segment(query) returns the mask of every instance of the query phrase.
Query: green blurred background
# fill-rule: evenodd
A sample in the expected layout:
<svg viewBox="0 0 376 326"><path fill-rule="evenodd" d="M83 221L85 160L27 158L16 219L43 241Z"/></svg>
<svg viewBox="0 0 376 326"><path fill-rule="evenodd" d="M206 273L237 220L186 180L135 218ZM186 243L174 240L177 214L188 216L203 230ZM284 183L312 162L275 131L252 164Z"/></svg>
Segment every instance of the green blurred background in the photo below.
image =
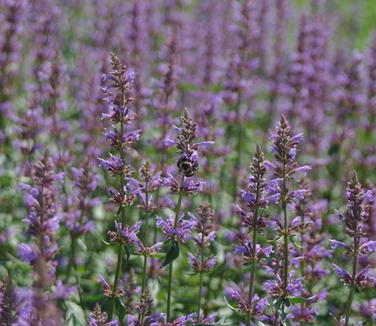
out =
<svg viewBox="0 0 376 326"><path fill-rule="evenodd" d="M365 47L373 31L376 30L376 0L326 0L326 5L330 11L333 18L333 24L339 21L340 30L338 35L346 35L346 39L350 38L352 43L350 46L361 51ZM297 5L302 8L310 3L319 2L314 0L293 0ZM335 40L339 42L341 40Z"/></svg>

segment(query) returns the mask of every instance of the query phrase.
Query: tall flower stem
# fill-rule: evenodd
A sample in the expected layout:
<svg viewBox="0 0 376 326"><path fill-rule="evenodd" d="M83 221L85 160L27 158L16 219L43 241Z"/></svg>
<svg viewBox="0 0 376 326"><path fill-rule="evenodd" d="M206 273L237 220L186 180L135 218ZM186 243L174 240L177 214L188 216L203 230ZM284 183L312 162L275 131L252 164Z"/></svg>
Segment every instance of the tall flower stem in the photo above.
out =
<svg viewBox="0 0 376 326"><path fill-rule="evenodd" d="M244 142L243 135L243 126L239 118L237 129L237 133L236 154L237 152L236 160L234 165L234 169L235 177L234 175L233 194L233 199L234 203L236 201L238 186L240 163L241 165L242 146L243 140ZM239 90L238 100L235 107L235 111L238 118L240 117L240 106L242 98L241 93Z"/></svg>
<svg viewBox="0 0 376 326"><path fill-rule="evenodd" d="M157 212L159 209L159 203L161 187L158 187L155 198L155 205ZM165 162L166 158L166 154L165 151L163 151L161 160L160 165L160 170L162 174L164 171ZM153 243L156 243L157 241L157 235L158 235L157 231L157 227L156 223L154 223L153 238Z"/></svg>
<svg viewBox="0 0 376 326"><path fill-rule="evenodd" d="M124 247L122 243L119 244L117 259L117 263L114 281L112 290L114 295L116 293L120 277L124 253ZM111 320L116 303L116 302L115 298L112 302L110 309L109 316L109 320ZM124 225L125 219L125 208L121 206L121 216L122 226ZM123 189L123 180L121 183Z"/></svg>
<svg viewBox="0 0 376 326"><path fill-rule="evenodd" d="M77 267L75 260L77 249L77 235L72 232L70 233L71 237L71 250L70 257L68 265L67 277L68 281L71 274L72 268L73 270L75 275L78 295L79 297L79 302L82 309L85 315L86 315L83 302L82 293L79 285L80 283Z"/></svg>
<svg viewBox="0 0 376 326"><path fill-rule="evenodd" d="M171 300L172 277L173 271L173 261L169 264L168 283L167 306L167 313L166 311L167 318L167 322L171 321L170 320ZM182 175L182 177L180 185L180 190L178 195L178 199L175 213L174 226L176 228L179 218L181 207L183 196L182 185L183 187L184 181L184 175Z"/></svg>
<svg viewBox="0 0 376 326"><path fill-rule="evenodd" d="M256 195L254 213L253 219L252 238L252 254L253 258L251 266L250 277L249 290L248 294L249 302L251 302L252 301L254 285L255 273L256 257L256 253L257 231L257 222L258 218L259 202L260 186L260 182L258 180L257 184L256 189ZM251 312L247 312L246 326L250 326L251 324ZM258 174L256 179L259 180L263 177Z"/></svg>
<svg viewBox="0 0 376 326"><path fill-rule="evenodd" d="M345 326L348 326L349 322L349 319L351 311L353 296L354 291L355 287L355 281L357 270L357 262L358 242L357 226L357 222L356 222L354 238L354 243L353 241L354 249L353 263L352 270L352 279L350 287L350 290L346 305L345 316Z"/></svg>
<svg viewBox="0 0 376 326"><path fill-rule="evenodd" d="M147 257L145 254L144 256L143 269L142 280L142 284L141 295L144 294L146 283L146 278L147 262Z"/></svg>
<svg viewBox="0 0 376 326"><path fill-rule="evenodd" d="M163 175L165 168L166 157L166 153L165 149L162 153L161 161L159 167L160 165L160 170ZM155 204L156 210L158 213L159 207L159 201L161 193L161 187L158 187L156 193L155 200ZM154 223L153 238L153 243L156 243L157 241L158 232L157 231L157 227L156 223ZM164 135L163 137L165 137Z"/></svg>
<svg viewBox="0 0 376 326"><path fill-rule="evenodd" d="M115 294L117 289L118 283L119 282L122 265L123 250L123 246L124 245L120 244L119 245L117 260L117 264L116 269L114 282L112 291L114 295ZM116 302L116 300L117 299L113 298L110 308L109 315L109 320L112 320L113 312L115 308Z"/></svg>
<svg viewBox="0 0 376 326"><path fill-rule="evenodd" d="M123 253L124 249L122 243L120 243L119 246L118 250L117 263L114 281L113 286L113 294L115 294L117 290L119 280L122 267ZM124 187L124 180L125 176L123 171L120 175L120 191L123 191ZM124 227L125 221L125 207L121 207L121 219L122 227ZM109 321L110 319L111 321L116 302L115 298L112 302L109 315ZM125 158L123 150L120 147L120 156L124 166L125 166ZM123 121L120 121L120 134L123 135L124 131L124 125ZM125 93L123 93L123 97L125 98ZM123 98L123 103L124 101L125 103L125 99Z"/></svg>
<svg viewBox="0 0 376 326"><path fill-rule="evenodd" d="M147 275L147 255L144 255L143 268L142 279L141 296L141 303L143 299L142 300L145 291ZM140 323L142 322L144 318L144 314L140 312L138 318L138 322Z"/></svg>
<svg viewBox="0 0 376 326"><path fill-rule="evenodd" d="M305 220L304 211L304 207L303 209L301 218L302 222L302 226L300 234L301 242L301 249L300 254L303 259L302 259L300 263L300 268L301 276L303 279L304 275L305 264L304 261L304 235L303 228ZM301 316L303 316L304 312L305 303L303 301L301 304ZM303 326L303 320L300 321L300 326Z"/></svg>
<svg viewBox="0 0 376 326"><path fill-rule="evenodd" d="M283 174L281 199L282 203L282 207L284 223L284 231L283 235L284 241L284 269L283 280L285 295L287 295L288 277L289 258L288 255L288 230L287 232L288 224L287 213L286 192L286 164L283 164Z"/></svg>
<svg viewBox="0 0 376 326"><path fill-rule="evenodd" d="M199 322L200 318L201 307L202 295L203 275L204 257L204 240L205 238L204 233L202 233L200 251L200 264L199 283L198 300L197 315L197 319Z"/></svg>

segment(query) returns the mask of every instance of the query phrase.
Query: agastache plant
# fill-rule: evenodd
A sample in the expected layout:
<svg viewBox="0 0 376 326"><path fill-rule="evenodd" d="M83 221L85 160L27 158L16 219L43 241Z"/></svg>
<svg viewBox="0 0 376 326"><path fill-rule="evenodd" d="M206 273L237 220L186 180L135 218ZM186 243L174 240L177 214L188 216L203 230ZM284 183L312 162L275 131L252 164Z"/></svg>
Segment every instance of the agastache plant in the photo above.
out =
<svg viewBox="0 0 376 326"><path fill-rule="evenodd" d="M290 271L290 250L289 245L294 242L294 237L297 231L303 224L299 216L289 221L288 210L288 204L292 202L295 198L300 198L305 192L304 188L292 191L291 188L296 174L301 173L305 174L311 168L307 166L300 166L296 160L297 148L302 139L302 134L293 134L289 125L284 116L282 116L278 125L272 135L272 149L275 159L275 163L268 164L273 173L273 176L278 185L278 191L282 217L282 221L276 220L277 230L278 234L283 240L282 247L278 248L278 254L282 254L282 263L277 261L275 266L278 271L275 280L266 282L265 285L273 298L277 298L276 305L278 311L280 308L280 315L283 320L286 318L286 308L291 300L289 298L299 295L302 287L300 281L294 278L294 270Z"/></svg>
<svg viewBox="0 0 376 326"><path fill-rule="evenodd" d="M291 204L294 210L295 215L300 218L301 225L299 229L300 237L300 244L295 253L300 269L300 275L303 279L304 291L303 289L301 296L305 299L301 299L300 307L297 305L291 307L292 320L298 322L302 325L313 322L318 312L314 304L323 300L327 297L327 292L326 288L322 288L317 291L317 285L315 288L315 283L320 281L329 273L324 263L324 259L331 257L330 252L325 248L324 243L326 239L326 235L321 232L323 225L323 214L327 207L327 202L323 200L315 202L312 201L312 192L307 180L303 178L299 182L299 188L304 189L304 193L293 201Z"/></svg>
<svg viewBox="0 0 376 326"><path fill-rule="evenodd" d="M29 304L31 308L30 320L31 324L36 323L51 323L58 322L58 312L53 294L48 293L49 288L55 283L55 272L57 264L55 257L58 249L57 244L57 233L59 229L59 215L57 214L56 195L56 189L54 183L59 180L59 176L54 173L54 166L48 152L45 152L44 157L33 166L32 175L32 185L22 184L21 186L25 194L25 202L29 212L26 221L28 228L27 232L33 239L33 244L21 244L19 247L19 254L22 260L26 261L34 267L35 273L35 278L33 292L33 298Z"/></svg>
<svg viewBox="0 0 376 326"><path fill-rule="evenodd" d="M238 291L236 286L226 290L230 297L238 302L238 310L246 315L246 326L250 326L252 321L259 319L268 303L267 299L259 297L254 290L256 274L256 264L259 264L272 253L272 246L262 246L257 243L257 236L266 228L267 224L265 217L265 210L268 206L270 201L274 201L276 196L273 192L273 187L266 179L267 167L263 152L258 145L257 149L252 159L252 162L250 166L251 174L248 179L248 184L247 188L241 191L240 197L244 208L236 205L235 210L241 220L241 226L245 227L248 233L250 238L242 239L242 243L236 247L235 253L242 256L243 264L250 267L250 276L249 280L248 293L244 294Z"/></svg>
<svg viewBox="0 0 376 326"><path fill-rule="evenodd" d="M167 304L167 322L170 322L171 312L171 295L173 275L173 262L179 256L180 250L179 245L191 239L191 231L195 224L195 221L184 219L184 214L181 213L183 197L201 191L202 187L202 182L191 179L197 171L199 166L199 161L198 150L200 146L213 144L209 142L195 143L197 128L197 124L191 120L187 109L181 117L181 125L178 129L178 135L176 141L166 139L166 143L176 146L180 155L177 164L180 180L178 181L169 173L165 178L164 183L170 187L171 192L178 195L177 202L175 208L175 215L170 217L166 220L160 217L157 218L157 225L162 228L164 235L167 240L165 244L167 248L166 258L160 267L169 266L168 277Z"/></svg>
<svg viewBox="0 0 376 326"><path fill-rule="evenodd" d="M157 0L0 0L0 326L49 326L72 325L108 326L244 326L373 325L376 321L376 171L376 20L369 19L376 0L329 1L325 0ZM263 153L272 125L278 124L271 138L272 149ZM360 180L350 180L345 197L340 193L355 169Z"/></svg>
<svg viewBox="0 0 376 326"><path fill-rule="evenodd" d="M344 220L346 234L351 238L352 242L350 245L343 242L331 239L332 249L341 248L345 249L346 254L352 261L352 267L350 272L349 272L333 263L333 266L337 275L349 289L349 292L345 306L343 315L339 321L339 325L349 325L350 316L352 311L352 305L356 288L374 287L376 283L376 279L372 274L369 265L359 269L359 259L363 256L367 256L371 253L376 251L376 241L368 241L364 232L364 223L366 223L369 217L367 213L369 203L374 201L373 195L371 191L366 191L360 183L355 172L353 177L347 184L346 190L347 208L346 213L338 215Z"/></svg>
<svg viewBox="0 0 376 326"><path fill-rule="evenodd" d="M208 273L213 270L217 262L217 257L212 255L207 255L204 250L215 240L216 234L214 223L214 211L208 202L202 202L200 206L197 210L197 215L190 214L195 225L193 229L197 232L197 236L193 238L199 249L198 255L195 255L189 252L189 261L195 273L199 273L199 284L197 310L197 323L204 323L205 317L202 310L203 282L204 273ZM215 315L210 317L215 321Z"/></svg>
<svg viewBox="0 0 376 326"><path fill-rule="evenodd" d="M119 297L118 286L124 258L124 252L128 258L130 254L130 246L135 245L138 240L137 235L141 225L141 221L130 227L126 223L126 211L127 207L133 204L136 194L130 191L127 185L127 178L131 173L131 169L126 161L126 151L138 140L141 130L128 130L132 117L129 111L128 106L132 100L130 96L130 90L133 85L133 74L129 73L126 66L120 63L119 59L113 54L111 60L112 71L105 78L106 83L105 92L108 105L108 113L103 114L103 118L110 119L112 123L112 128L105 131L106 138L110 141L112 150L114 154L110 154L108 159L100 159L100 165L107 170L111 174L119 178L119 189L109 189L110 200L117 209L116 218L120 220L115 222L115 231L109 231L109 236L112 243L117 244L118 255L115 276L111 289L112 303L109 312L109 318L111 321L116 302Z"/></svg>
<svg viewBox="0 0 376 326"><path fill-rule="evenodd" d="M22 23L27 5L27 0L16 0L14 1L3 1L0 5L1 14L0 15L1 20L0 25L1 34L0 41L0 115L1 136L5 138L4 140L9 142L5 134L6 120L9 117L14 114L13 102L13 98L15 94L15 83L17 78L17 74L20 67L19 62L22 49L22 44L19 40L22 29Z"/></svg>

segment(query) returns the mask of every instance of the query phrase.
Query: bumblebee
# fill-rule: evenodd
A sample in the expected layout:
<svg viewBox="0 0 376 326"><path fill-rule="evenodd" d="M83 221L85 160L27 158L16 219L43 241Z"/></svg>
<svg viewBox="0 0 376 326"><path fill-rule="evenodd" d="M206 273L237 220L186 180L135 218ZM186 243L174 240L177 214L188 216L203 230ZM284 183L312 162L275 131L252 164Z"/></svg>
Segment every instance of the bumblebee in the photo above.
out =
<svg viewBox="0 0 376 326"><path fill-rule="evenodd" d="M190 177L194 175L195 171L197 171L198 167L198 163L197 160L193 160L188 157L184 154L183 154L178 161L177 164L178 167L180 172L182 172L186 177Z"/></svg>

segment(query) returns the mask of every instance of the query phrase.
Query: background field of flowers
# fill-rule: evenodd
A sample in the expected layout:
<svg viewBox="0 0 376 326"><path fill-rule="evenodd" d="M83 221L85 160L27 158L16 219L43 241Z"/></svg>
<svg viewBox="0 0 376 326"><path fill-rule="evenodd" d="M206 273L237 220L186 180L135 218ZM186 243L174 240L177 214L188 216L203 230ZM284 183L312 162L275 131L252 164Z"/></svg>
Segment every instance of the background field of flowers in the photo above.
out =
<svg viewBox="0 0 376 326"><path fill-rule="evenodd" d="M372 325L376 323L376 6L375 0L75 0L0 0L0 325L131 325L135 326L232 325Z"/></svg>

